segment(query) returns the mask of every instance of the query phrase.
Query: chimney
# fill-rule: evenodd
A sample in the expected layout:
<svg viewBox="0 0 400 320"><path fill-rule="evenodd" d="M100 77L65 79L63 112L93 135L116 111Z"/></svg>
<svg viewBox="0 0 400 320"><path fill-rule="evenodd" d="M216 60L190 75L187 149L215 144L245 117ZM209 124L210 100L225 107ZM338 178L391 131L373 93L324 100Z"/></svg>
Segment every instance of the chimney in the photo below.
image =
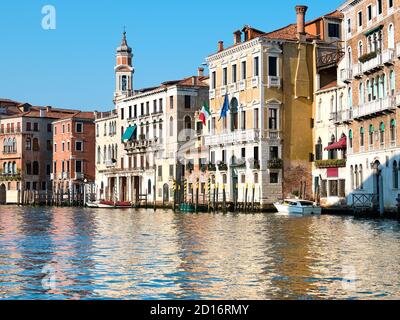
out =
<svg viewBox="0 0 400 320"><path fill-rule="evenodd" d="M218 44L218 52L220 52L224 50L224 42L223 41L219 41Z"/></svg>
<svg viewBox="0 0 400 320"><path fill-rule="evenodd" d="M234 44L237 44L241 43L242 32L239 30L238 30L234 32Z"/></svg>
<svg viewBox="0 0 400 320"><path fill-rule="evenodd" d="M305 16L308 8L307 6L299 5L295 7L297 16L297 28L298 36L300 39L300 36L305 34Z"/></svg>
<svg viewBox="0 0 400 320"><path fill-rule="evenodd" d="M198 69L198 77L203 77L204 75L204 68L200 67Z"/></svg>

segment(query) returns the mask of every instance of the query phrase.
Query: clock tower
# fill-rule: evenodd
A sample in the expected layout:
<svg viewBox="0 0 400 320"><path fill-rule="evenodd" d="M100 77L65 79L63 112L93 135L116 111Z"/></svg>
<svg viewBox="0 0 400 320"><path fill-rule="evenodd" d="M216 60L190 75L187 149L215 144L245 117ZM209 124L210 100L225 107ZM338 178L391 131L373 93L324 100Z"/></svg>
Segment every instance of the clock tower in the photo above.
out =
<svg viewBox="0 0 400 320"><path fill-rule="evenodd" d="M116 59L116 65L114 69L116 76L116 83L114 97L114 103L115 103L122 99L132 96L133 92L133 79L134 69L132 66L132 59L133 55L132 53L132 49L128 46L126 38L126 32L124 31L121 45L117 48Z"/></svg>

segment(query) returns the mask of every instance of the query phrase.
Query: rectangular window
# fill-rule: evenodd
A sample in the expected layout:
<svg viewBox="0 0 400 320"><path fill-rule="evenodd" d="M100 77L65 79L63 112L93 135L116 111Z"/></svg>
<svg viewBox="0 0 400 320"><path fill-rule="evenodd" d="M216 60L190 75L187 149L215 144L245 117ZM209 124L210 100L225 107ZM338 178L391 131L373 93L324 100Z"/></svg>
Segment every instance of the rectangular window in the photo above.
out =
<svg viewBox="0 0 400 320"><path fill-rule="evenodd" d="M158 166L158 177L162 177L162 166Z"/></svg>
<svg viewBox="0 0 400 320"><path fill-rule="evenodd" d="M169 176L172 177L174 176L174 165L170 165L169 168Z"/></svg>
<svg viewBox="0 0 400 320"><path fill-rule="evenodd" d="M47 140L47 149L48 151L52 151L52 144L51 140Z"/></svg>
<svg viewBox="0 0 400 320"><path fill-rule="evenodd" d="M328 181L329 189L329 196L337 197L338 195L338 181L336 180L330 180Z"/></svg>
<svg viewBox="0 0 400 320"><path fill-rule="evenodd" d="M361 10L359 13L358 11L358 26L361 27L362 27L363 23L362 14Z"/></svg>
<svg viewBox="0 0 400 320"><path fill-rule="evenodd" d="M270 56L269 55L268 62L268 75L271 76L278 76L277 58L278 57Z"/></svg>
<svg viewBox="0 0 400 320"><path fill-rule="evenodd" d="M124 108L121 108L121 120L124 120Z"/></svg>
<svg viewBox="0 0 400 320"><path fill-rule="evenodd" d="M79 141L76 141L75 144L75 151L83 151L83 142Z"/></svg>
<svg viewBox="0 0 400 320"><path fill-rule="evenodd" d="M279 150L277 146L274 146L270 147L270 160L274 160L279 158L278 150Z"/></svg>
<svg viewBox="0 0 400 320"><path fill-rule="evenodd" d="M150 113L150 103L148 102L146 102L146 115L149 115Z"/></svg>
<svg viewBox="0 0 400 320"><path fill-rule="evenodd" d="M237 65L235 64L233 65L232 66L232 82L235 83L237 82Z"/></svg>
<svg viewBox="0 0 400 320"><path fill-rule="evenodd" d="M255 129L259 129L259 109L257 108L255 109L254 110L254 127Z"/></svg>
<svg viewBox="0 0 400 320"><path fill-rule="evenodd" d="M388 6L389 8L393 8L393 0L388 0Z"/></svg>
<svg viewBox="0 0 400 320"><path fill-rule="evenodd" d="M241 130L245 130L246 128L246 111L242 111L241 114Z"/></svg>
<svg viewBox="0 0 400 320"><path fill-rule="evenodd" d="M163 98L159 99L159 111L162 112L163 110L163 99L161 99Z"/></svg>
<svg viewBox="0 0 400 320"><path fill-rule="evenodd" d="M254 148L254 160L258 161L259 159L259 147L257 146L255 147Z"/></svg>
<svg viewBox="0 0 400 320"><path fill-rule="evenodd" d="M347 31L350 35L351 31L351 19L348 19L347 22Z"/></svg>
<svg viewBox="0 0 400 320"><path fill-rule="evenodd" d="M174 107L174 97L172 96L169 97L170 101L170 109L173 109Z"/></svg>
<svg viewBox="0 0 400 320"><path fill-rule="evenodd" d="M185 95L185 109L190 109L191 107L191 96L187 95Z"/></svg>
<svg viewBox="0 0 400 320"><path fill-rule="evenodd" d="M37 132L39 131L39 128L38 123L34 123L34 131Z"/></svg>
<svg viewBox="0 0 400 320"><path fill-rule="evenodd" d="M154 100L153 103L153 113L157 113L157 100Z"/></svg>
<svg viewBox="0 0 400 320"><path fill-rule="evenodd" d="M244 80L245 80L247 76L246 73L247 70L246 69L247 66L246 61L242 61L241 66L241 79Z"/></svg>
<svg viewBox="0 0 400 320"><path fill-rule="evenodd" d="M141 103L141 105L140 116L144 116L144 103Z"/></svg>
<svg viewBox="0 0 400 320"><path fill-rule="evenodd" d="M75 160L75 172L78 173L82 173L82 161L80 160Z"/></svg>
<svg viewBox="0 0 400 320"><path fill-rule="evenodd" d="M52 124L50 123L48 124L47 125L47 132L52 132Z"/></svg>
<svg viewBox="0 0 400 320"><path fill-rule="evenodd" d="M278 183L279 175L278 173L272 172L270 174L270 184L276 184Z"/></svg>
<svg viewBox="0 0 400 320"><path fill-rule="evenodd" d="M132 106L129 106L128 109L128 116L130 120L132 117Z"/></svg>
<svg viewBox="0 0 400 320"><path fill-rule="evenodd" d="M225 163L226 163L226 150L222 150L222 162Z"/></svg>
<svg viewBox="0 0 400 320"><path fill-rule="evenodd" d="M369 5L367 8L367 17L368 21L371 21L372 19L372 5Z"/></svg>
<svg viewBox="0 0 400 320"><path fill-rule="evenodd" d="M254 77L259 76L259 57L255 57L254 60L254 76L256 76Z"/></svg>
<svg viewBox="0 0 400 320"><path fill-rule="evenodd" d="M269 111L269 129L272 130L276 130L278 129L277 120L277 109L270 108Z"/></svg>
<svg viewBox="0 0 400 320"><path fill-rule="evenodd" d="M211 88L214 89L216 88L216 72L214 71L212 72L211 81Z"/></svg>
<svg viewBox="0 0 400 320"><path fill-rule="evenodd" d="M76 133L83 133L83 123L76 123Z"/></svg>
<svg viewBox="0 0 400 320"><path fill-rule="evenodd" d="M244 159L246 158L246 148L242 148L241 151L241 158Z"/></svg>
<svg viewBox="0 0 400 320"><path fill-rule="evenodd" d="M136 118L137 118L137 105L134 105L134 113L133 117Z"/></svg>
<svg viewBox="0 0 400 320"><path fill-rule="evenodd" d="M382 0L378 0L377 3L377 9L378 15L381 15L383 11L383 7Z"/></svg>
<svg viewBox="0 0 400 320"><path fill-rule="evenodd" d="M26 124L26 131L31 131L31 124L32 123L28 122Z"/></svg>
<svg viewBox="0 0 400 320"><path fill-rule="evenodd" d="M211 157L210 162L213 164L215 164L215 151L211 151L211 154L210 159Z"/></svg>
<svg viewBox="0 0 400 320"><path fill-rule="evenodd" d="M335 38L340 38L340 31L339 24L333 23L328 23L328 37Z"/></svg>
<svg viewBox="0 0 400 320"><path fill-rule="evenodd" d="M227 76L227 68L225 68L227 67L223 68L223 85L226 86L228 81Z"/></svg>

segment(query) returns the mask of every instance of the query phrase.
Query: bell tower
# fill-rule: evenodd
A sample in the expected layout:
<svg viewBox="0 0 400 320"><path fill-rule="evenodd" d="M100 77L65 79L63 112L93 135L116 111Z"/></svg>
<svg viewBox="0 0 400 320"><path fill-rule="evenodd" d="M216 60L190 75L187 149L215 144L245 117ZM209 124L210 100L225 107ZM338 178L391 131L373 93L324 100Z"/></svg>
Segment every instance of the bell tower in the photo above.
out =
<svg viewBox="0 0 400 320"><path fill-rule="evenodd" d="M132 53L132 49L128 46L126 36L126 32L124 31L121 45L117 48L116 59L116 65L114 69L115 70L116 78L115 77L116 83L114 97L114 103L122 99L129 97L133 95L133 79L134 69L132 66L132 59L133 55Z"/></svg>

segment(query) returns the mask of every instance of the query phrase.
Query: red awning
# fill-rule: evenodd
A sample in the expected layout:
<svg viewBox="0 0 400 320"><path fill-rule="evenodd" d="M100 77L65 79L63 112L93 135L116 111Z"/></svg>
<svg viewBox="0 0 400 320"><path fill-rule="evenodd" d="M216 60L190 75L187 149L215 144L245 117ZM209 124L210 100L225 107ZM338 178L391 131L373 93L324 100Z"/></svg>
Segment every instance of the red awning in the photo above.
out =
<svg viewBox="0 0 400 320"><path fill-rule="evenodd" d="M347 137L345 136L343 136L339 141L332 144L325 148L325 150L329 151L330 150L342 150L347 149Z"/></svg>

